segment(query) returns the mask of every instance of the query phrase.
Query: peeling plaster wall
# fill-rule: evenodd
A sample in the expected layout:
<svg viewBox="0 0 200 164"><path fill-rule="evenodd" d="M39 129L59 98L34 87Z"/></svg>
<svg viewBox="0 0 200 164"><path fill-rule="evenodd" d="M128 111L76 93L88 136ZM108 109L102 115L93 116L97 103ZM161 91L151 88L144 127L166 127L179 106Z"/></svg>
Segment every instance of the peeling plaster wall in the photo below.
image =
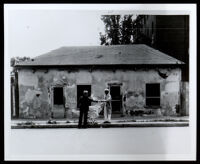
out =
<svg viewBox="0 0 200 164"><path fill-rule="evenodd" d="M182 82L181 85L181 110L182 108L181 113L181 115L184 115L189 116L189 83L187 82Z"/></svg>
<svg viewBox="0 0 200 164"><path fill-rule="evenodd" d="M126 104L127 110L136 109L144 109L146 102L145 98L146 92L145 88L147 83L160 83L161 99L161 106L163 114L167 115L171 115L176 113L176 105L180 105L180 90L181 72L179 68L174 69L158 69L161 71L168 72L169 76L165 79L161 77L155 69L146 70L142 69L135 70L123 70L117 69L116 71L110 70L100 70L96 69L91 72L89 70L83 69L76 71L71 71L54 69L44 70L37 70L34 72L30 69L23 69L19 70L19 90L20 112L20 118L30 114L32 109L32 101L35 96L34 89L40 88L42 93L40 99L41 97L42 106L37 117L42 118L46 118L50 116L50 110L48 100L48 88L51 84L56 82L63 83L67 84L64 95L65 95L67 104L70 109L76 109L77 97L77 85L86 84L90 84L91 86L93 96L97 98L102 99L103 98L104 90L108 85L108 83L117 82L122 83L121 90L121 94L127 93L127 99ZM29 110L29 112L25 111Z"/></svg>

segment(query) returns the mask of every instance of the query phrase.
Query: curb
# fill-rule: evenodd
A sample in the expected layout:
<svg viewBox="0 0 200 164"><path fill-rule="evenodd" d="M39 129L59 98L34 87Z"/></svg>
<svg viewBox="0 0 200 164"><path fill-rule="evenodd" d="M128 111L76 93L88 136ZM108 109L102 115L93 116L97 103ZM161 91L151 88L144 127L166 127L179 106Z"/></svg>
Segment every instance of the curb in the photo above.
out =
<svg viewBox="0 0 200 164"><path fill-rule="evenodd" d="M189 126L189 123L187 122L154 122L150 122L146 123L142 122L133 122L135 123L117 124L113 123L109 124L104 124L92 125L88 125L88 128L118 128L135 127L184 127ZM76 124L69 125L65 124L53 124L55 125L49 124L51 125L46 124L44 125L13 125L12 124L11 129L30 129L35 128L33 129L46 128L76 128L79 126Z"/></svg>

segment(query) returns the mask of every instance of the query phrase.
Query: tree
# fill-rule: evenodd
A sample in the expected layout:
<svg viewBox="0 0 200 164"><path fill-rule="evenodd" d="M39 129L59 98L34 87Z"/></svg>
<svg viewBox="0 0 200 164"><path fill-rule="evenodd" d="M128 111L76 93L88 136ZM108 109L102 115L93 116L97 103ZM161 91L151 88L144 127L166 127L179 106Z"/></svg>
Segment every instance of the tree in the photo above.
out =
<svg viewBox="0 0 200 164"><path fill-rule="evenodd" d="M106 35L105 34L103 35L100 31L99 35L100 33L100 39L101 43L99 44L104 45L108 45L107 41L106 40Z"/></svg>
<svg viewBox="0 0 200 164"><path fill-rule="evenodd" d="M12 67L16 66L14 65L16 64L23 61L29 61L32 59L29 57L24 57L26 56L22 57L12 57L10 61L11 68Z"/></svg>
<svg viewBox="0 0 200 164"><path fill-rule="evenodd" d="M133 15L124 15L123 17L119 15L105 15L101 17L101 19L105 25L105 34L99 33L100 35L100 39L101 45L108 45L127 44L143 44L152 45L152 38L150 38L145 34L143 32L143 23L144 15L139 15L134 19L133 20Z"/></svg>
<svg viewBox="0 0 200 164"><path fill-rule="evenodd" d="M132 25L133 20L132 19L132 15L126 15L122 17L119 15L103 15L101 18L105 25L105 34L100 33L99 32L100 36L101 45L112 45L125 44L129 44L133 43L133 42L132 32L133 34Z"/></svg>
<svg viewBox="0 0 200 164"><path fill-rule="evenodd" d="M121 44L129 44L133 43L133 36L132 38L133 32L132 26L133 22L132 19L132 15L125 15L122 20L121 23L120 29L121 35Z"/></svg>
<svg viewBox="0 0 200 164"><path fill-rule="evenodd" d="M152 42L151 38L147 37L147 35L143 33L143 24L141 20L145 19L144 18L144 15L138 15L136 19L134 20L132 24L133 34L133 43L136 44L144 44L151 45L151 41Z"/></svg>
<svg viewBox="0 0 200 164"><path fill-rule="evenodd" d="M104 23L105 25L105 34L100 33L100 37L101 45L115 45L120 44L120 22L119 24L120 19L120 15L105 15L101 17L101 19Z"/></svg>

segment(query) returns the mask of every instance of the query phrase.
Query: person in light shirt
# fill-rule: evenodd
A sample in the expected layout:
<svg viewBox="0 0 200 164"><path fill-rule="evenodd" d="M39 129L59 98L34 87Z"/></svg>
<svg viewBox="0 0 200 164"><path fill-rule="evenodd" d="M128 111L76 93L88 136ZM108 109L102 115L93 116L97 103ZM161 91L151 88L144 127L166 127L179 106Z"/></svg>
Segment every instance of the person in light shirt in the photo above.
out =
<svg viewBox="0 0 200 164"><path fill-rule="evenodd" d="M104 118L105 122L103 123L111 123L111 116L112 112L111 99L112 99L108 89L106 88L104 91L105 95L104 93Z"/></svg>

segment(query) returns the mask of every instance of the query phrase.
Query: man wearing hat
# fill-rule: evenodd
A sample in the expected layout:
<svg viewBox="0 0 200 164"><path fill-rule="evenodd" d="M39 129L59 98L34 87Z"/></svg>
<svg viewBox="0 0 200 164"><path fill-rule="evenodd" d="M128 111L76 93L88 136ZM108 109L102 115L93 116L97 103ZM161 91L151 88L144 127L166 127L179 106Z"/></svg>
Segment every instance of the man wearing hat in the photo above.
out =
<svg viewBox="0 0 200 164"><path fill-rule="evenodd" d="M103 123L110 123L111 119L112 108L111 105L111 96L109 92L109 89L106 88L104 91L105 95L104 93L104 118L105 122Z"/></svg>
<svg viewBox="0 0 200 164"><path fill-rule="evenodd" d="M88 115L89 107L92 101L95 102L99 102L97 101L96 101L90 98L88 94L88 91L86 90L83 91L83 96L81 96L78 103L78 107L80 108L80 112L79 121L78 128L87 128L87 119ZM83 123L84 122L82 126L82 118L84 119Z"/></svg>

